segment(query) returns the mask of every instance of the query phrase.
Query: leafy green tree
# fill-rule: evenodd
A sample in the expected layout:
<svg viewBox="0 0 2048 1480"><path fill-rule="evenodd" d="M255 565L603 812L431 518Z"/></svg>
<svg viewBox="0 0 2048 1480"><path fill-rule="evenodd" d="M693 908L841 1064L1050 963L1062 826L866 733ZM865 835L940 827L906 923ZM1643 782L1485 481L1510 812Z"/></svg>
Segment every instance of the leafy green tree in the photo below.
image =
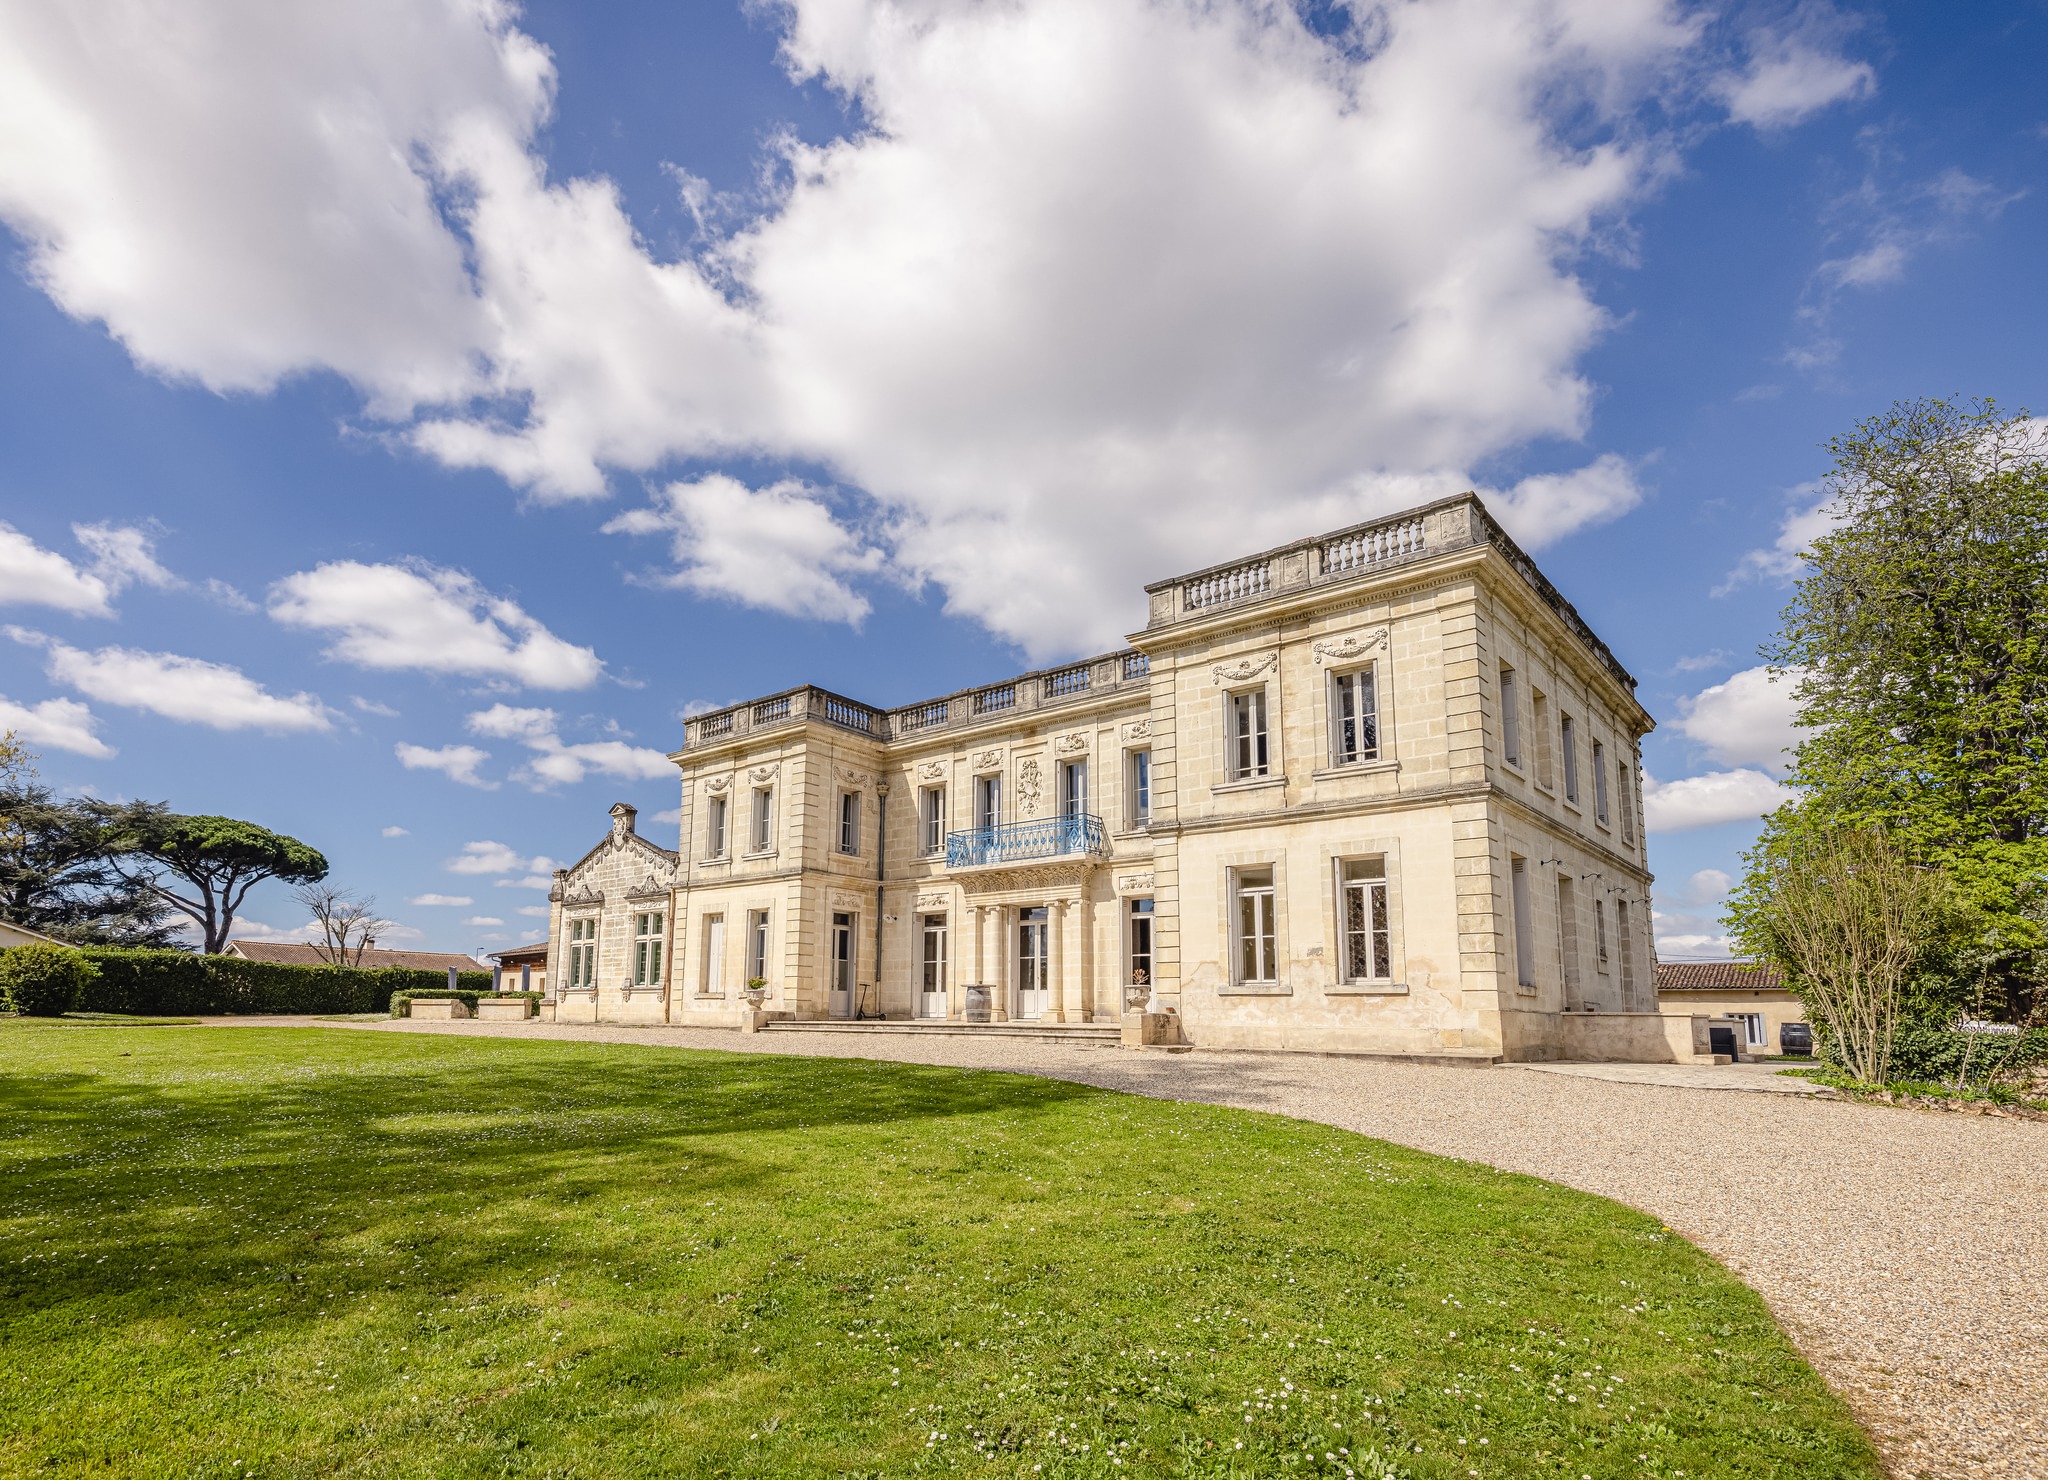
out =
<svg viewBox="0 0 2048 1480"><path fill-rule="evenodd" d="M166 905L190 917L200 928L203 951L211 955L225 949L236 915L251 888L268 878L294 884L311 884L325 878L330 865L321 853L300 841L241 820L211 815L191 816L158 812L137 819L113 840L126 876L139 882ZM180 893L165 882L167 876L189 885L190 893Z"/></svg>
<svg viewBox="0 0 2048 1480"><path fill-rule="evenodd" d="M1755 918L1759 888L1816 836L1846 827L1880 827L1913 858L1942 865L1980 921L1977 961L2017 1018L2034 1011L2048 939L2041 906L2048 862L2048 449L2042 432L2025 412L2007 413L1993 403L1931 399L1900 403L1828 444L1834 463L1825 485L1835 521L1806 554L1808 565L1765 658L1794 681L1803 739L1789 779L1798 799L1773 815L1748 863L1748 881L1731 902L1730 925L1746 941L1766 938Z"/></svg>
<svg viewBox="0 0 2048 1480"><path fill-rule="evenodd" d="M110 838L160 806L146 803L111 804L89 799L59 800L39 779L32 756L9 735L0 738L0 918L75 944L159 947L174 944L175 930L168 920L171 911L139 884L123 876L109 859Z"/></svg>

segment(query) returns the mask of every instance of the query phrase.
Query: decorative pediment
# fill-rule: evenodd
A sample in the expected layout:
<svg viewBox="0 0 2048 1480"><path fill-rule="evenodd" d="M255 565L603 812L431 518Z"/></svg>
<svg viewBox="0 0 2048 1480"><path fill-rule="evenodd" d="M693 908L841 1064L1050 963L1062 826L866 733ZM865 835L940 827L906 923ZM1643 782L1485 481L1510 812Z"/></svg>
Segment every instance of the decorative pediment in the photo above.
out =
<svg viewBox="0 0 2048 1480"><path fill-rule="evenodd" d="M1318 641L1312 647L1315 662L1318 666L1357 659L1376 649L1390 645L1390 630L1386 625L1360 632Z"/></svg>
<svg viewBox="0 0 2048 1480"><path fill-rule="evenodd" d="M1239 683L1248 681L1274 667L1278 661L1278 654L1270 652L1262 655L1249 656L1230 664L1213 665L1212 671L1218 683Z"/></svg>
<svg viewBox="0 0 2048 1480"><path fill-rule="evenodd" d="M944 761L933 760L925 763L918 767L917 774L921 780L936 782L945 779L947 768Z"/></svg>
<svg viewBox="0 0 2048 1480"><path fill-rule="evenodd" d="M604 895L599 891L586 885L572 893L566 895L562 902L567 909L591 907L601 907L604 902Z"/></svg>
<svg viewBox="0 0 2048 1480"><path fill-rule="evenodd" d="M670 891L669 885L656 879L653 875L649 875L639 886L628 892L626 897L629 901L666 900Z"/></svg>
<svg viewBox="0 0 2048 1480"><path fill-rule="evenodd" d="M1076 754L1087 750L1089 742L1086 732L1075 731L1059 737L1054 744L1054 753L1064 755Z"/></svg>
<svg viewBox="0 0 2048 1480"><path fill-rule="evenodd" d="M1124 725L1121 732L1124 739L1131 740L1149 738L1152 733L1152 727L1149 718L1135 721Z"/></svg>

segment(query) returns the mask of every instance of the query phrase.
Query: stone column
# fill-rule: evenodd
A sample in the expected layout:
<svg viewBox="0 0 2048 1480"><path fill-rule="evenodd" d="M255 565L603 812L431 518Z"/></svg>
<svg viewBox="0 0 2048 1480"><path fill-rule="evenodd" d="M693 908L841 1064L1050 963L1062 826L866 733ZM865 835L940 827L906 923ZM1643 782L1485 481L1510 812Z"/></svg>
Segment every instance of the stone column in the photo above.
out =
<svg viewBox="0 0 2048 1480"><path fill-rule="evenodd" d="M1053 1020L1058 1023L1067 1022L1068 978L1069 953L1065 941L1068 904L1065 900L1053 900L1048 904L1048 960Z"/></svg>
<svg viewBox="0 0 2048 1480"><path fill-rule="evenodd" d="M1074 957L1076 978L1079 983L1079 1001L1081 1021L1089 1024L1095 1021L1099 988L1091 905L1085 881L1075 906L1077 945Z"/></svg>
<svg viewBox="0 0 2048 1480"><path fill-rule="evenodd" d="M1010 931L1010 909L1006 906L998 905L991 908L994 923L995 945L994 971L990 975L993 992L991 1019L996 1022L1007 1022L1010 1017L1008 1006L1013 974L1011 964L1014 953L1014 943Z"/></svg>

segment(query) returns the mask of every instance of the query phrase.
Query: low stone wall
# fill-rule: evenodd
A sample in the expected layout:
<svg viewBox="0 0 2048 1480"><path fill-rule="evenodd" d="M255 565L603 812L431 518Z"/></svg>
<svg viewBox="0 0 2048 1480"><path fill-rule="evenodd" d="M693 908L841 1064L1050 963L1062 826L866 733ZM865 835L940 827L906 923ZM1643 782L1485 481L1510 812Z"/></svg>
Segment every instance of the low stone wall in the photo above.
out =
<svg viewBox="0 0 2048 1480"><path fill-rule="evenodd" d="M1583 1062L1690 1063L1713 1063L1709 1027L1718 1020L1701 1015L1646 1013L1563 1013L1559 1023L1564 1059Z"/></svg>

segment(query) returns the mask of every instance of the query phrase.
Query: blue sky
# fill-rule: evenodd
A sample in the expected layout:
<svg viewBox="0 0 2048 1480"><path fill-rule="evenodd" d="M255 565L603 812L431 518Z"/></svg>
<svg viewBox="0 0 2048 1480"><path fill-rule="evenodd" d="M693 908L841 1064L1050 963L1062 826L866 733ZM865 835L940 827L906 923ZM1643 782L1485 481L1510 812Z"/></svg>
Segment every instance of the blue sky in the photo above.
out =
<svg viewBox="0 0 2048 1480"><path fill-rule="evenodd" d="M1141 582L1464 487L1479 487L1641 681L1665 950L1716 955L1716 912L1790 730L1784 696L1754 671L1816 510L1825 439L1902 397L1955 393L2041 403L2048 6L1686 6L1646 0L1455 0L1383 7L1097 0L792 0L788 5L483 6L400 0L331 7L164 0L87 32L66 5L17 6L0 25L0 624L0 720L29 738L55 786L247 817L313 842L396 923L388 939L487 950L539 933L546 866L578 856L622 797L665 839L681 712L814 680L889 705L1117 642L1142 620ZM251 932L302 925L281 889L251 900Z"/></svg>

